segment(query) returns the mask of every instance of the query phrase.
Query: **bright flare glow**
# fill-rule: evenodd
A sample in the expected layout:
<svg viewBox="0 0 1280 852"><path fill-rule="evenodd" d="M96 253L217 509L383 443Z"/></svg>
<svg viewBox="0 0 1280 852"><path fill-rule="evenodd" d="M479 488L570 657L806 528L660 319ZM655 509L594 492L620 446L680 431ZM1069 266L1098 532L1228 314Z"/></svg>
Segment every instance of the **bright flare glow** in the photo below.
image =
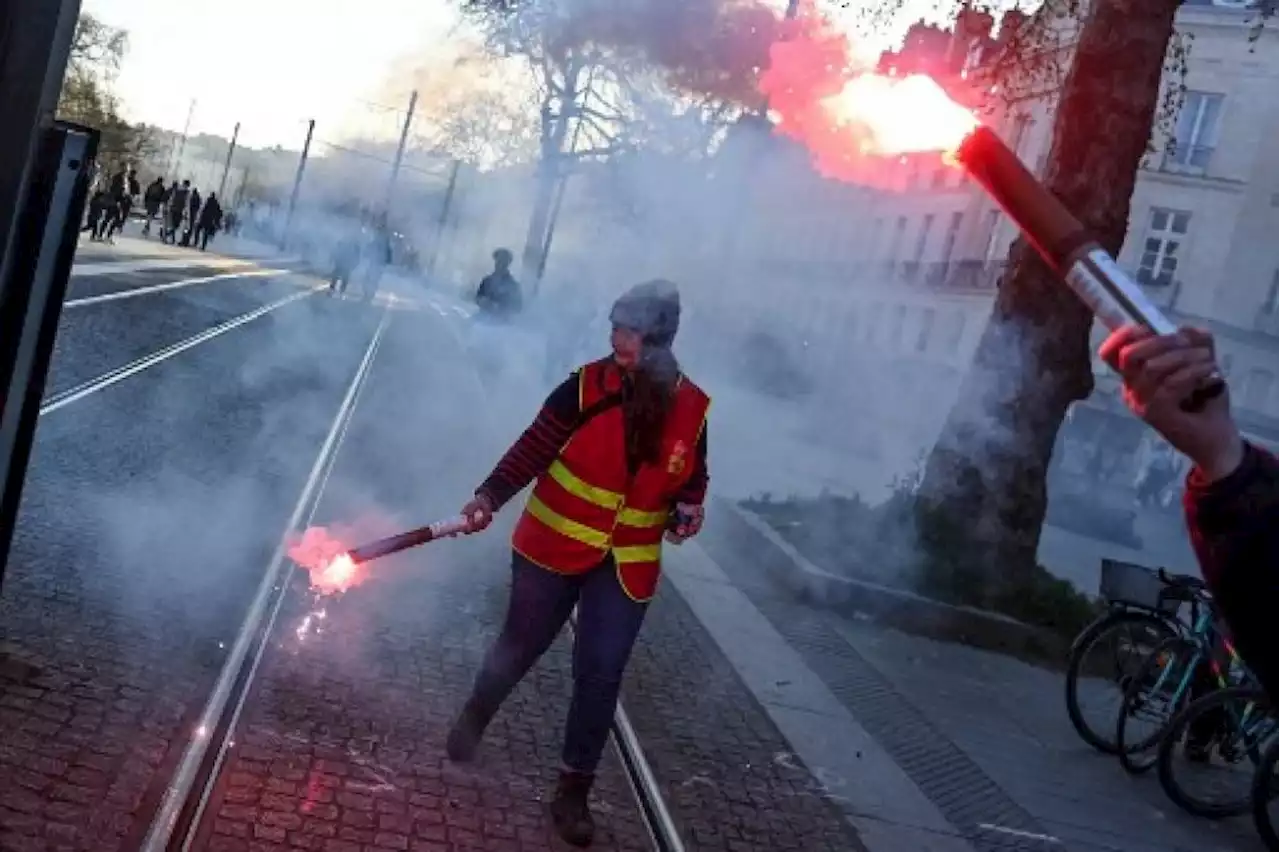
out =
<svg viewBox="0 0 1280 852"><path fill-rule="evenodd" d="M322 527L313 527L308 529L288 547L288 555L294 562L308 571L312 591L320 596L339 594L364 581L366 573L361 566L354 562L348 552L349 548L342 540Z"/></svg>
<svg viewBox="0 0 1280 852"><path fill-rule="evenodd" d="M866 154L885 156L918 153L954 151L968 134L978 127L978 122L972 113L951 99L936 81L925 75L915 74L900 78L874 74L861 74L850 80L838 94L821 100L820 104L837 126L861 125L867 132L859 149Z"/></svg>
<svg viewBox="0 0 1280 852"><path fill-rule="evenodd" d="M812 153L815 168L826 177L854 182L874 182L883 177L883 165L872 158L935 153L947 160L979 123L971 111L953 100L936 81L920 73L900 77L870 72L856 56L845 34L834 29L827 20L812 14L795 21L787 36L770 47L770 66L759 75L759 91L768 98L770 113L778 132L801 142Z"/></svg>

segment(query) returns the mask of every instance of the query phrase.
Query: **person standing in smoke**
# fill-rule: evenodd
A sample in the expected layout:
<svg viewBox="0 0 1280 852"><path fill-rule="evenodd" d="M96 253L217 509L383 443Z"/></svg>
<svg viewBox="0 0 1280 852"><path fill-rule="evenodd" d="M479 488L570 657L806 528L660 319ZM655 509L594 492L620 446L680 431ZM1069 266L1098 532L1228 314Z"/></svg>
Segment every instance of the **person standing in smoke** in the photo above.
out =
<svg viewBox="0 0 1280 852"><path fill-rule="evenodd" d="M122 193L116 201L114 213L115 217L108 225L107 237L110 242L115 232L122 230L130 214L134 198L141 190L134 171L130 169L125 177Z"/></svg>
<svg viewBox="0 0 1280 852"><path fill-rule="evenodd" d="M157 176L155 180L147 187L143 200L146 219L141 232L142 236L149 236L153 221L159 213L166 196L166 190L162 176Z"/></svg>
<svg viewBox="0 0 1280 852"><path fill-rule="evenodd" d="M211 192L201 209L196 224L194 234L194 243L202 251L206 250L209 241L221 227L222 219L222 209L215 193Z"/></svg>
<svg viewBox="0 0 1280 852"><path fill-rule="evenodd" d="M476 303L483 314L492 318L509 318L522 310L522 298L519 284L509 270L513 261L512 252L505 248L499 248L493 252L494 270L483 278L477 290Z"/></svg>
<svg viewBox="0 0 1280 852"><path fill-rule="evenodd" d="M187 205L187 216L186 225L181 240L181 246L189 247L197 225L199 214L202 204L202 198L197 188L192 187Z"/></svg>
<svg viewBox="0 0 1280 852"><path fill-rule="evenodd" d="M344 295L360 259L361 248L360 235L353 235L349 233L340 238L333 254L333 265L330 277L329 291L331 295Z"/></svg>
<svg viewBox="0 0 1280 852"><path fill-rule="evenodd" d="M537 417L462 508L474 532L488 527L495 512L533 481L537 482L513 533L511 593L502 632L485 657L471 693L447 738L447 754L454 762L470 761L488 724L514 688L555 639L576 604L578 609L573 692L566 729L559 780L550 809L557 831L568 844L589 846L595 833L587 798L610 731L623 673L659 578L663 537L678 544L700 531L708 479L706 463L708 395L681 372L671 347L678 328L681 302L674 283L658 280L636 285L621 296L612 307L612 356L583 365L549 395Z"/></svg>
<svg viewBox="0 0 1280 852"><path fill-rule="evenodd" d="M392 259L390 232L384 217L379 217L367 237L363 250L365 264L363 298L366 303L371 303L377 294L382 276Z"/></svg>
<svg viewBox="0 0 1280 852"><path fill-rule="evenodd" d="M175 242L178 229L182 226L191 192L189 180L184 180L180 186L176 184L170 189L167 210L167 228L163 235L164 241L171 244Z"/></svg>

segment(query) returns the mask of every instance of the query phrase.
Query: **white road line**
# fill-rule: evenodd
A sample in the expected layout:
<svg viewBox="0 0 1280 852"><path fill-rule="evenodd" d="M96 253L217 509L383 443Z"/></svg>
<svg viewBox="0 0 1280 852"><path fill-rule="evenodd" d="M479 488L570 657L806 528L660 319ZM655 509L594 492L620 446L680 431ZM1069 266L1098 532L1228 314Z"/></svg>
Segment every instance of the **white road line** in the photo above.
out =
<svg viewBox="0 0 1280 852"><path fill-rule="evenodd" d="M1025 839L1033 840L1053 844L1062 844L1063 841L1056 837L1049 835L1014 829L996 825L983 823L976 826L980 829L1000 833Z"/></svg>
<svg viewBox="0 0 1280 852"><path fill-rule="evenodd" d="M210 276L186 279L165 283L121 290L99 295L64 301L64 309L120 300L148 294L183 288L214 281L238 278L270 276L282 274L286 274L288 270L274 269L260 269L241 272L224 273Z"/></svg>
<svg viewBox="0 0 1280 852"><path fill-rule="evenodd" d="M142 271L199 267L203 266L215 269L229 269L239 267L252 267L252 263L247 260L219 258L204 256L177 258L141 258L132 260L80 263L73 264L71 277L80 277L98 275L125 274Z"/></svg>
<svg viewBox="0 0 1280 852"><path fill-rule="evenodd" d="M39 415L44 416L96 392L104 389L193 347L235 329L288 304L315 294L319 288L293 294L236 317L212 328L120 367L74 387L50 396L39 410Z"/></svg>
<svg viewBox="0 0 1280 852"><path fill-rule="evenodd" d="M284 582L285 569L292 566L286 559L288 537L297 531L312 508L320 486L353 412L356 401L367 378L389 320L389 313L385 311L321 447L273 557L267 568L236 639L229 652L208 700L197 721L194 735L188 743L165 791L159 808L141 848L145 852L163 852L168 849L179 818L211 743L210 737L221 721L243 668L254 652L247 682L251 684L284 595L276 593ZM225 738L220 742L212 777L216 777L228 743ZM234 709L229 731L233 730L248 691L244 689ZM191 822L192 829L199 825L199 812Z"/></svg>

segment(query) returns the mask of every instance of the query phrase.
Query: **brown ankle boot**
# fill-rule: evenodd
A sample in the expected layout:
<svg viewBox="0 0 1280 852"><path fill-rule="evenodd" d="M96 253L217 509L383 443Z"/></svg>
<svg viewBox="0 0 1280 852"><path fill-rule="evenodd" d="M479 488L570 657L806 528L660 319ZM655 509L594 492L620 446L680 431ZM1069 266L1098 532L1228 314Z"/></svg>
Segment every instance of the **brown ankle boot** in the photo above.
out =
<svg viewBox="0 0 1280 852"><path fill-rule="evenodd" d="M589 847L593 841L595 825L588 806L588 796L594 779L593 775L566 771L562 771L550 809L554 824L559 835L565 842L577 847Z"/></svg>

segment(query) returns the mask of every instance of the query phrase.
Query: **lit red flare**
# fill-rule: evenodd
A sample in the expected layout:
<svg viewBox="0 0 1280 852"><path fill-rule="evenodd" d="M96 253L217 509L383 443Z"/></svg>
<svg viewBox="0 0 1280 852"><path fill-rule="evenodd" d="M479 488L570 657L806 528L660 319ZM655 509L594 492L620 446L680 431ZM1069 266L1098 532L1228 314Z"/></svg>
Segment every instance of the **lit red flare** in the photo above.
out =
<svg viewBox="0 0 1280 852"><path fill-rule="evenodd" d="M866 180L869 172L864 158L935 152L947 156L980 124L971 110L956 102L934 79L917 73L900 77L859 69L847 37L813 12L795 25L788 37L770 47L770 66L760 74L759 89L767 97L777 130L803 143L812 152L817 170L825 176L842 180Z"/></svg>
<svg viewBox="0 0 1280 852"><path fill-rule="evenodd" d="M287 556L309 572L311 589L321 596L342 593L364 581L366 573L350 556L348 546L340 539L321 526L308 529L289 546Z"/></svg>

